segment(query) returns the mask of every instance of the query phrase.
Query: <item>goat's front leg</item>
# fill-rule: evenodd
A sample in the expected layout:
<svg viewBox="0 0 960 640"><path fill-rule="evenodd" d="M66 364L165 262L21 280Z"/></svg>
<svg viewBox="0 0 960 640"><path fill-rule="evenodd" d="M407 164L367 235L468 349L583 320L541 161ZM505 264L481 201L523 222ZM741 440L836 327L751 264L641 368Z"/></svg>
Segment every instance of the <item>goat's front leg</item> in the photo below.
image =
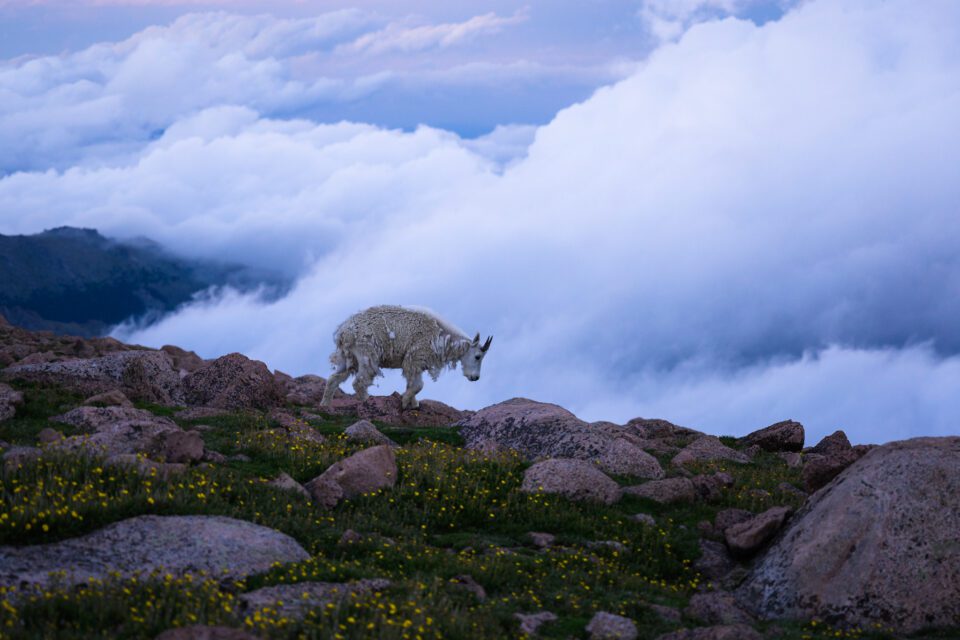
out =
<svg viewBox="0 0 960 640"><path fill-rule="evenodd" d="M405 371L404 376L407 382L407 386L402 398L402 409L418 409L419 403L415 396L422 389L424 385L422 377L422 372L409 372Z"/></svg>

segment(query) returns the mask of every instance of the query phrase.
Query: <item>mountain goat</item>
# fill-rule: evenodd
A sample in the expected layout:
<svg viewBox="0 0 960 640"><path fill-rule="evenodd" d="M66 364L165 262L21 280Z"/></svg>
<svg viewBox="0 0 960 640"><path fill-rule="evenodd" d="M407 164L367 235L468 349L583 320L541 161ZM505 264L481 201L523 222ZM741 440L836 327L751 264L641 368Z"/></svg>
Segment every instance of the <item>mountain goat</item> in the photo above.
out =
<svg viewBox="0 0 960 640"><path fill-rule="evenodd" d="M420 407L415 395L423 388L422 372L427 371L435 382L444 367L455 368L458 361L466 378L472 381L479 380L482 361L492 341L492 335L481 345L479 333L471 340L466 334L428 309L396 306L375 306L351 316L338 327L334 334L336 350L329 358L335 370L328 380L320 406L329 406L339 385L351 375L355 375L353 386L357 399L363 401L369 396L367 390L376 376L382 375L381 368L400 369L408 385L401 399L403 409L415 409Z"/></svg>

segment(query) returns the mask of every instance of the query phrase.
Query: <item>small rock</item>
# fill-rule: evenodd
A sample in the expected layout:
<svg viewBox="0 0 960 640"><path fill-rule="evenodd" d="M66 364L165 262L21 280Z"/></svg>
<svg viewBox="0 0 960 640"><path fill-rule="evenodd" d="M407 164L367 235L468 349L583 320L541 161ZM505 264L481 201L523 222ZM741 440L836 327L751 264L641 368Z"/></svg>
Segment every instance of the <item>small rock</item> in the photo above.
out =
<svg viewBox="0 0 960 640"><path fill-rule="evenodd" d="M639 513L631 516L630 515L630 519L643 525L653 527L657 526L656 520L650 515L645 513Z"/></svg>
<svg viewBox="0 0 960 640"><path fill-rule="evenodd" d="M724 533L728 547L735 556L748 557L757 551L777 533L793 510L788 507L775 507L740 523L728 527Z"/></svg>
<svg viewBox="0 0 960 640"><path fill-rule="evenodd" d="M226 463L229 459L227 456L219 452L213 450L205 449L203 455L202 460L205 462L220 464Z"/></svg>
<svg viewBox="0 0 960 640"><path fill-rule="evenodd" d="M238 597L246 610L255 611L269 607L279 616L297 619L304 617L308 611L326 603L342 601L363 594L382 591L390 586L391 581L383 579L365 579L346 583L303 582L265 587L242 594Z"/></svg>
<svg viewBox="0 0 960 640"><path fill-rule="evenodd" d="M742 523L752 518L755 514L747 510L735 508L731 508L722 510L716 514L714 521L714 528L718 533L722 534L732 526Z"/></svg>
<svg viewBox="0 0 960 640"><path fill-rule="evenodd" d="M190 463L200 461L204 455L204 443L199 433L191 431L186 432L177 430L164 433L159 437L158 451L165 461L175 463Z"/></svg>
<svg viewBox="0 0 960 640"><path fill-rule="evenodd" d="M245 463L247 462L251 462L251 458L247 455L242 453L232 455L227 458L228 461Z"/></svg>
<svg viewBox="0 0 960 640"><path fill-rule="evenodd" d="M518 619L520 623L520 629L521 633L530 636L536 635L539 628L546 623L555 621L558 619L556 615L548 611L543 611L531 614L514 613L514 618Z"/></svg>
<svg viewBox="0 0 960 640"><path fill-rule="evenodd" d="M395 442L381 432L370 422L366 420L360 420L347 428L344 432L348 441L380 445L399 446Z"/></svg>
<svg viewBox="0 0 960 640"><path fill-rule="evenodd" d="M111 456L106 459L105 464L111 466L117 466L133 468L142 475L150 477L154 476L164 479L168 479L173 476L186 471L188 465L180 463L162 463L147 459L141 455L126 453L128 454L116 454Z"/></svg>
<svg viewBox="0 0 960 640"><path fill-rule="evenodd" d="M629 549L625 545L617 541L611 540L604 540L600 541L587 541L586 546L591 549L599 549L608 548L621 553L625 552Z"/></svg>
<svg viewBox="0 0 960 640"><path fill-rule="evenodd" d="M733 486L734 480L732 476L725 472L717 472L719 473L697 475L691 479L692 484L695 489L697 497L705 501L713 501L718 500L722 497L724 489Z"/></svg>
<svg viewBox="0 0 960 640"><path fill-rule="evenodd" d="M788 468L799 468L803 463L801 454L796 452L778 452L776 455L782 459L786 464Z"/></svg>
<svg viewBox="0 0 960 640"><path fill-rule="evenodd" d="M783 493L790 494L802 498L806 498L808 494L790 483L786 482L782 482L778 484L778 490Z"/></svg>
<svg viewBox="0 0 960 640"><path fill-rule="evenodd" d="M331 480L341 488L343 497L349 499L394 486L397 479L396 457L392 447L385 445L379 445L361 451L332 465L315 480Z"/></svg>
<svg viewBox="0 0 960 640"><path fill-rule="evenodd" d="M17 469L18 467L29 464L41 457L42 452L38 447L20 446L13 446L3 453L2 457L4 469L8 473Z"/></svg>
<svg viewBox="0 0 960 640"><path fill-rule="evenodd" d="M37 435L37 441L41 444L50 444L62 440L64 437L63 432L48 427L41 430Z"/></svg>
<svg viewBox="0 0 960 640"><path fill-rule="evenodd" d="M83 406L99 406L103 407L110 406L118 406L131 408L134 406L130 399L119 389L115 389L92 396L83 401Z"/></svg>
<svg viewBox="0 0 960 640"><path fill-rule="evenodd" d="M746 455L725 445L716 436L702 436L685 447L672 460L672 464L679 466L692 463L716 460L727 460L743 464L748 463L749 459Z"/></svg>
<svg viewBox="0 0 960 640"><path fill-rule="evenodd" d="M8 385L0 382L0 422L13 418L15 415L17 407L23 404L23 394L15 390Z"/></svg>
<svg viewBox="0 0 960 640"><path fill-rule="evenodd" d="M713 580L721 580L733 571L737 565L730 555L726 546L722 543L711 540L701 539L699 543L701 550L701 555L693 564L694 568L706 577Z"/></svg>
<svg viewBox="0 0 960 640"><path fill-rule="evenodd" d="M306 483L304 487L309 493L314 502L324 508L331 509L336 506L343 497L343 490L337 482L331 477L325 477L321 475Z"/></svg>
<svg viewBox="0 0 960 640"><path fill-rule="evenodd" d="M279 476L267 483L270 486L286 491L292 491L301 495L309 499L311 496L310 492L302 485L286 473L282 471Z"/></svg>
<svg viewBox="0 0 960 640"><path fill-rule="evenodd" d="M807 453L811 453L827 455L844 452L853 448L844 431L838 430L833 433L825 437L816 445L808 450Z"/></svg>
<svg viewBox="0 0 960 640"><path fill-rule="evenodd" d="M684 611L687 616L708 625L733 624L753 624L753 617L741 609L733 595L727 592L719 591L712 591L704 593L698 593L693 595L688 606Z"/></svg>
<svg viewBox="0 0 960 640"><path fill-rule="evenodd" d="M339 546L347 546L359 543L364 540L364 536L352 529L346 529L337 542Z"/></svg>
<svg viewBox="0 0 960 640"><path fill-rule="evenodd" d="M212 418L230 414L229 410L221 408L204 406L192 407L178 411L173 416L179 420L194 420Z"/></svg>
<svg viewBox="0 0 960 640"><path fill-rule="evenodd" d="M156 636L154 640L259 640L258 636L253 635L241 629L219 626L193 625L195 626L172 628L167 630Z"/></svg>
<svg viewBox="0 0 960 640"><path fill-rule="evenodd" d="M476 598L478 602L482 602L486 601L487 595L485 589L469 575L463 574L451 578L450 582L472 593Z"/></svg>
<svg viewBox="0 0 960 640"><path fill-rule="evenodd" d="M542 548L547 548L553 545L555 541L555 537L553 534L540 532L529 532L527 535L535 546Z"/></svg>
<svg viewBox="0 0 960 640"><path fill-rule="evenodd" d="M658 636L655 640L763 640L763 636L748 625L740 624L721 625L691 629L685 629Z"/></svg>
<svg viewBox="0 0 960 640"><path fill-rule="evenodd" d="M786 420L754 432L738 440L741 445L748 446L756 445L764 450L772 452L787 451L800 452L803 448L805 433L803 425L792 420Z"/></svg>
<svg viewBox="0 0 960 640"><path fill-rule="evenodd" d="M170 358L175 369L180 373L182 377L197 370L205 365L206 361L198 356L195 352L185 350L179 347L171 345L163 345L160 350L166 353Z"/></svg>
<svg viewBox="0 0 960 640"><path fill-rule="evenodd" d="M585 629L590 635L591 640L635 640L638 636L638 631L633 621L628 618L601 611L596 613L588 624Z"/></svg>
<svg viewBox="0 0 960 640"><path fill-rule="evenodd" d="M597 502L609 505L620 499L621 491L619 485L601 471L593 463L574 459L548 459L534 464L525 471L520 491L528 493L536 493L540 492L561 495L571 500Z"/></svg>
<svg viewBox="0 0 960 640"><path fill-rule="evenodd" d="M852 448L844 451L837 451L827 454L819 454L813 453L805 455L805 463L801 475L805 490L812 493L829 483L834 478L860 458L860 454Z"/></svg>
<svg viewBox="0 0 960 640"><path fill-rule="evenodd" d="M662 504L691 503L697 498L697 491L692 480L685 478L669 478L661 480L652 480L640 485L631 486L623 489L623 494L649 499Z"/></svg>
<svg viewBox="0 0 960 640"><path fill-rule="evenodd" d="M679 609L673 607L655 604L649 604L649 609L659 616L658 617L665 622L673 624L679 624L682 619L682 615Z"/></svg>

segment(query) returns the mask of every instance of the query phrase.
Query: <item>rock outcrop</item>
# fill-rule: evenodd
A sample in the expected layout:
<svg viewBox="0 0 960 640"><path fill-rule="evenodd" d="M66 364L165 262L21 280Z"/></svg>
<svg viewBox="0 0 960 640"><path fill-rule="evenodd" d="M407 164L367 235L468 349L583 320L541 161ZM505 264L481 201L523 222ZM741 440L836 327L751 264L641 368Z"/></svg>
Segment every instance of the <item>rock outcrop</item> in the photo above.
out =
<svg viewBox="0 0 960 640"><path fill-rule="evenodd" d="M960 619L960 472L960 437L924 438L895 442L873 449L813 496L793 519L772 547L759 559L737 596L763 618L818 618L833 624L867 626L877 623L905 634L927 627L954 627Z"/></svg>
<svg viewBox="0 0 960 640"><path fill-rule="evenodd" d="M0 586L43 587L55 579L49 572L66 572L59 580L61 585L81 584L90 578L106 579L112 571L124 576L149 572L156 567L174 575L204 571L222 580L239 579L268 569L276 562L284 563L306 560L310 556L294 539L273 529L240 520L217 516L140 516L112 524L91 534L54 543L21 547L0 547Z"/></svg>
<svg viewBox="0 0 960 640"><path fill-rule="evenodd" d="M549 459L534 464L525 471L520 491L528 493L536 493L540 492L561 495L571 500L612 504L620 499L621 493L619 485L596 467L593 463L574 459Z"/></svg>
<svg viewBox="0 0 960 640"><path fill-rule="evenodd" d="M179 374L174 368L168 355L160 351L132 350L112 353L101 357L34 364L18 364L7 368L1 373L5 379L29 381L56 385L86 395L100 394L120 388L130 399L166 405L183 405L184 395Z"/></svg>
<svg viewBox="0 0 960 640"><path fill-rule="evenodd" d="M641 485L630 486L623 489L623 494L650 499L662 504L683 503L693 502L697 497L697 491L692 481L687 478L678 477L659 480L652 480Z"/></svg>
<svg viewBox="0 0 960 640"><path fill-rule="evenodd" d="M560 406L519 398L515 398L483 409L457 423L468 448L489 447L489 442L494 442L501 447L518 451L529 460L548 458L563 458L595 461L599 467L608 473L658 479L664 476L663 470L655 458L643 450L625 429L594 428Z"/></svg>
<svg viewBox="0 0 960 640"><path fill-rule="evenodd" d="M51 446L68 450L83 451L107 456L142 453L154 454L163 451L167 434L184 433L172 420L154 415L147 411L125 407L98 407L82 406L50 420L72 426L84 433L79 435L68 437L55 443Z"/></svg>

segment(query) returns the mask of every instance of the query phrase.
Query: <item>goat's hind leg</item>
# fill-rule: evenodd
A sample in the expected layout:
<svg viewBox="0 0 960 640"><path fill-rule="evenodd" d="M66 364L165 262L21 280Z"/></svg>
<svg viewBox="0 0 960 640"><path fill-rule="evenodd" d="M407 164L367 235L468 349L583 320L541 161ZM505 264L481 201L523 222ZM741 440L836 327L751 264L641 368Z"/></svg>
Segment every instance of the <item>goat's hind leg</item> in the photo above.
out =
<svg viewBox="0 0 960 640"><path fill-rule="evenodd" d="M365 401L368 397L368 390L377 374L377 370L370 362L369 358L365 356L361 356L357 358L358 366L356 374L352 385L355 392L355 398L360 401Z"/></svg>
<svg viewBox="0 0 960 640"><path fill-rule="evenodd" d="M341 384L353 373L352 358L339 351L331 358L335 361L335 372L331 374L326 383L323 396L320 406L330 406L335 393Z"/></svg>
<svg viewBox="0 0 960 640"><path fill-rule="evenodd" d="M416 398L416 394L421 391L424 385L422 376L422 372L415 372L404 370L403 375L407 382L407 386L402 398L402 409L419 409L419 402Z"/></svg>

